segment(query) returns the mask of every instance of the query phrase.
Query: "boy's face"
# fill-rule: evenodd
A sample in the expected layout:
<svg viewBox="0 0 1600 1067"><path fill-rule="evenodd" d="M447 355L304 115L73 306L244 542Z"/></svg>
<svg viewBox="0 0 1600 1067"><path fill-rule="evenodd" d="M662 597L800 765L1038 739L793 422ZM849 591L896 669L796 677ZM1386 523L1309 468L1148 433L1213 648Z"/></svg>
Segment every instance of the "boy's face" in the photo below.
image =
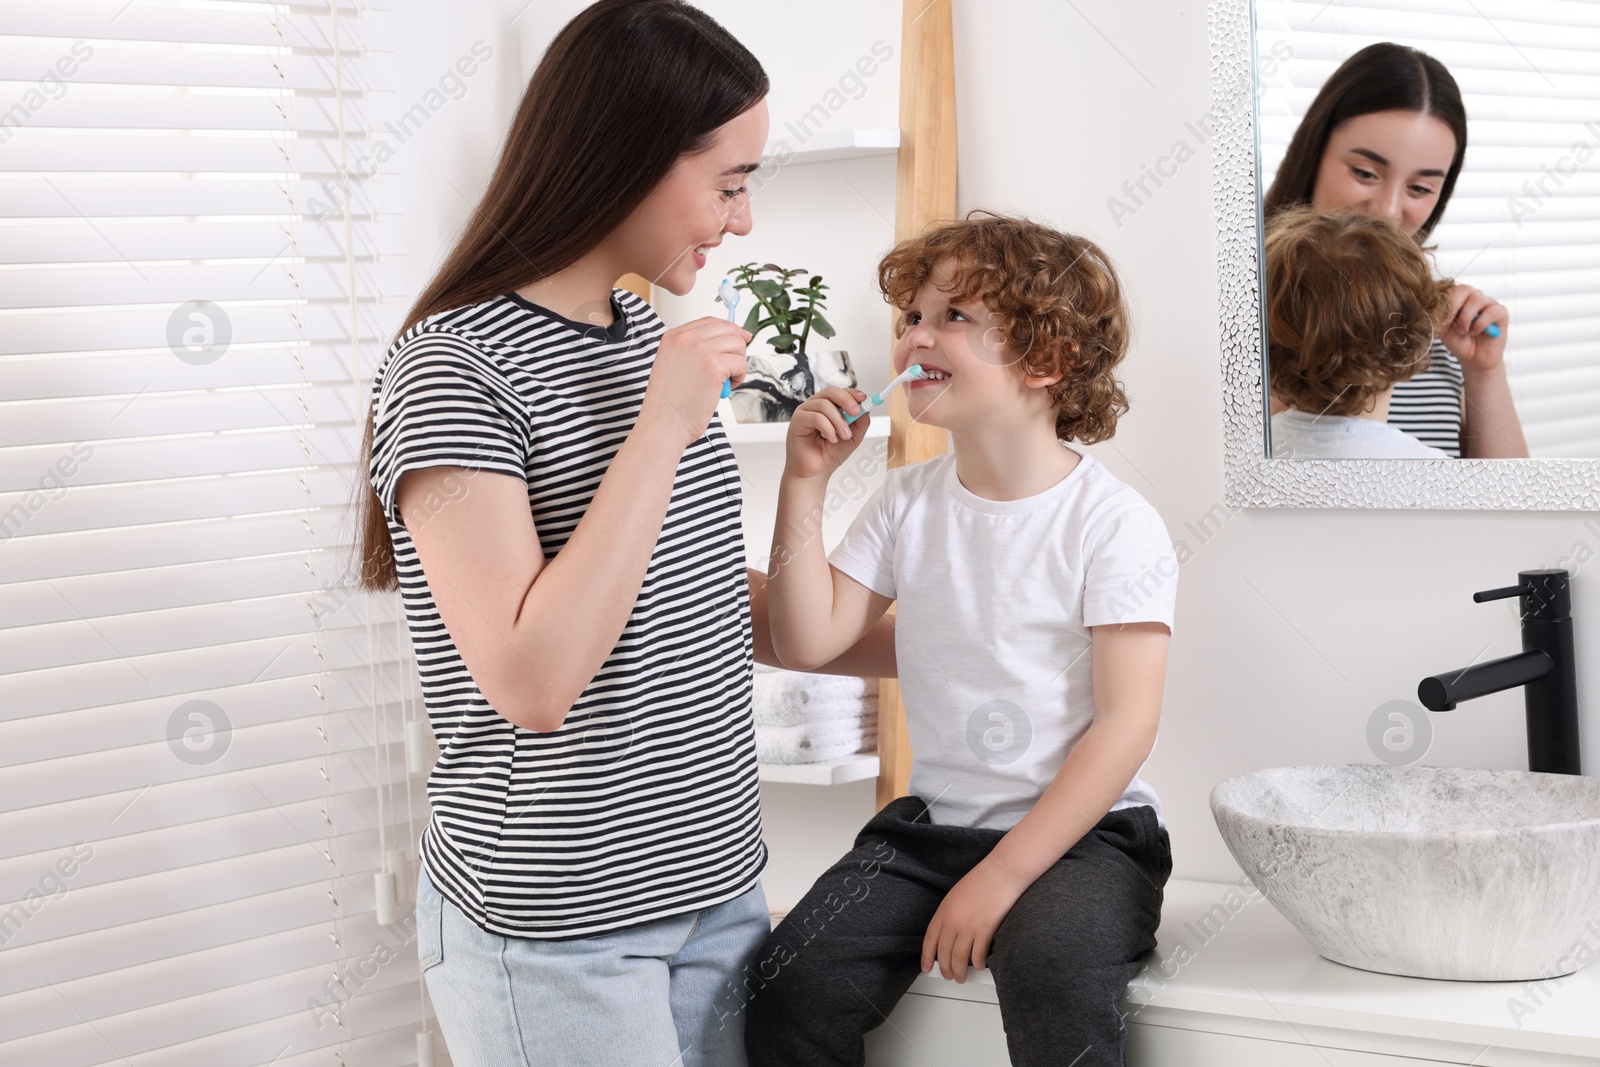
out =
<svg viewBox="0 0 1600 1067"><path fill-rule="evenodd" d="M920 287L911 305L901 312L905 329L895 347L892 364L895 375L916 363L943 380L915 380L906 385L909 412L916 421L958 432L999 415L1024 415L1024 404L1048 406L1048 397L1029 380L1043 385L1059 380L1059 376L1028 379L1014 366L1022 356L1005 343L1001 317L978 299L957 300L949 293L956 273L949 260L940 262L928 280Z"/></svg>

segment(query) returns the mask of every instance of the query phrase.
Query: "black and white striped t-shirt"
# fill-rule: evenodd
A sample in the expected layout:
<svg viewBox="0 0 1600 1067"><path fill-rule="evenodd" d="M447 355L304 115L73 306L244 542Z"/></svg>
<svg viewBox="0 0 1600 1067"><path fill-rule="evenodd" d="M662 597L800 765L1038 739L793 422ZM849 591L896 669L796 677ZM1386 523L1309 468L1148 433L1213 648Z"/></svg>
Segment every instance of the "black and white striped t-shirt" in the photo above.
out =
<svg viewBox="0 0 1600 1067"><path fill-rule="evenodd" d="M432 814L421 841L422 862L436 888L481 927L499 935L557 940L589 936L724 902L754 887L765 864L751 705L753 650L738 468L719 420L682 455L662 531L629 619L611 653L557 731L542 733L515 727L487 704L444 626L394 499L398 479L407 470L445 464L523 478L545 559L553 558L571 537L616 453L636 422L664 326L648 303L620 288L611 299L617 320L609 330L568 320L512 294L430 316L395 340L374 378L375 421L370 478L388 517L404 604L428 714L442 753L427 782Z"/></svg>
<svg viewBox="0 0 1600 1067"><path fill-rule="evenodd" d="M1460 458L1460 439L1462 423L1462 400L1464 392L1464 376L1460 363L1436 337L1430 350L1431 359L1429 368L1410 379L1394 384L1387 422L1430 446L1440 449L1452 458Z"/></svg>

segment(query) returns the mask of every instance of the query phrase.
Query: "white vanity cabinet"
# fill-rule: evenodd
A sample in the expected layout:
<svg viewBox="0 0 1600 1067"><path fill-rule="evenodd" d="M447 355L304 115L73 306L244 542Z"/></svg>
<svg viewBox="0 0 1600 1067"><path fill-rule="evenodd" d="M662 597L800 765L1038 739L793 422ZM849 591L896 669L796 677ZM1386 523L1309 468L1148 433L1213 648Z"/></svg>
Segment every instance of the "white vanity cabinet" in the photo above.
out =
<svg viewBox="0 0 1600 1067"><path fill-rule="evenodd" d="M998 1067L1009 1062L997 1005L922 994L908 994L886 1024L868 1038L868 1067ZM1131 1022L1126 1057L1128 1067L1392 1067L1438 1067L1440 1060L1403 1057Z"/></svg>
<svg viewBox="0 0 1600 1067"><path fill-rule="evenodd" d="M1356 1051L1330 1046L1322 1046L1144 1025L1134 1025L1130 1029L1127 1063L1132 1067L1167 1065L1187 1067L1438 1067L1444 1061Z"/></svg>
<svg viewBox="0 0 1600 1067"><path fill-rule="evenodd" d="M1479 1067L1578 1067L1600 1063L1600 926L1586 968L1563 978L1521 983L1449 982L1379 974L1342 966L1322 958L1272 906L1247 886L1174 880L1167 887L1156 957L1130 986L1123 1003L1129 1027L1126 1063L1131 1067L1392 1067L1457 1064ZM868 1067L1002 1067L1009 1062L992 977L980 970L961 985L935 974L919 976L886 1022L868 1036Z"/></svg>

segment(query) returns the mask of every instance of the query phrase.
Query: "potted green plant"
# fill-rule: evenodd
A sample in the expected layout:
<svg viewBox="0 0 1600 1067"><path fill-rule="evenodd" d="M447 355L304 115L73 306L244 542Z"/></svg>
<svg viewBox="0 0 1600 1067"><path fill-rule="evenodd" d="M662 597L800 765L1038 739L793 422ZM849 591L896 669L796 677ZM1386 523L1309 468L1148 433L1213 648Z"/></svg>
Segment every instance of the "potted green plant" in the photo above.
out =
<svg viewBox="0 0 1600 1067"><path fill-rule="evenodd" d="M775 264L746 263L729 273L736 288L749 293L756 301L744 323L744 328L755 336L768 327L775 331L768 341L775 352L782 354L805 353L807 341L813 329L820 337L833 338L836 332L821 312L827 287L820 275L812 275L803 286L795 282L808 273L802 268L787 270Z"/></svg>
<svg viewBox="0 0 1600 1067"><path fill-rule="evenodd" d="M735 417L742 422L784 421L822 385L855 385L856 377L845 351L809 351L811 337L832 338L836 332L823 314L827 288L820 275L812 275L803 268L785 269L778 265L746 263L728 274L736 289L750 294L755 300L742 326L757 340L765 329L773 331L765 339L773 355L751 352L748 378L732 394Z"/></svg>

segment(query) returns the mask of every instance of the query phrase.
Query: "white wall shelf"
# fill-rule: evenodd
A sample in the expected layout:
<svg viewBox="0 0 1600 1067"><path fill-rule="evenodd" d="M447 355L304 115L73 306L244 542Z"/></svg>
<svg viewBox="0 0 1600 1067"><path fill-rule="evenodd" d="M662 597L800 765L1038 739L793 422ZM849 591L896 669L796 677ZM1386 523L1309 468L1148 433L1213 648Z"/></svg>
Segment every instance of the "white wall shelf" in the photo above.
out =
<svg viewBox="0 0 1600 1067"><path fill-rule="evenodd" d="M834 785L875 778L879 775L879 757L873 753L846 757L841 759L808 764L785 765L764 763L759 765L759 777L762 782L791 784Z"/></svg>
<svg viewBox="0 0 1600 1067"><path fill-rule="evenodd" d="M783 166L897 154L902 132L897 128L864 128L819 132L798 146L789 137L778 137L769 142L762 158L764 164L777 163Z"/></svg>
<svg viewBox="0 0 1600 1067"><path fill-rule="evenodd" d="M782 443L788 435L789 422L743 423L725 421L723 427L731 443ZM890 423L887 411L880 408L873 416L866 433L867 439L890 436Z"/></svg>

